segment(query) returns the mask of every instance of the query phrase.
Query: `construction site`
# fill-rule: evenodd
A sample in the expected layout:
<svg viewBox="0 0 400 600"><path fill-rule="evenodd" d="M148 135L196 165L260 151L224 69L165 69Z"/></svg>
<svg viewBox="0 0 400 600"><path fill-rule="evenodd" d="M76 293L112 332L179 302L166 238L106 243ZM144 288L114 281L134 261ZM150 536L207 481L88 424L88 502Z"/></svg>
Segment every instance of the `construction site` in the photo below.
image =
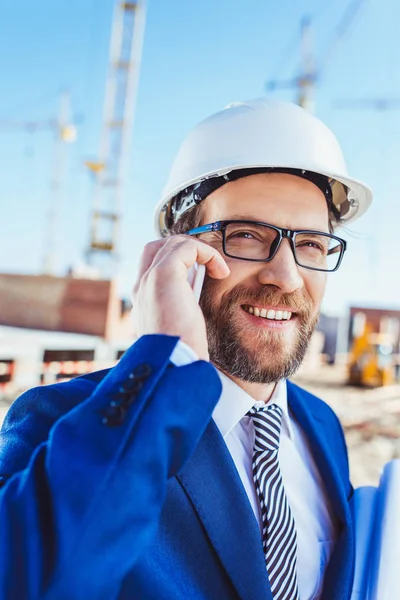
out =
<svg viewBox="0 0 400 600"><path fill-rule="evenodd" d="M64 91L60 96L59 113L55 120L39 122L1 122L0 128L37 130L50 128L54 135L53 165L50 180L50 200L45 231L45 249L41 274L0 273L0 384L3 396L14 397L23 389L39 384L53 382L114 365L128 345L133 341L129 318L130 304L119 297L116 281L118 266L121 199L124 189L140 64L145 23L145 5L138 2L115 2L109 48L108 73L105 88L103 116L97 160L85 160L85 167L92 181L90 227L85 253L79 272L72 266L66 276L56 274L55 255L60 214L60 198L63 192L67 146L75 141L76 127L71 111L70 94Z"/></svg>
<svg viewBox="0 0 400 600"><path fill-rule="evenodd" d="M107 75L104 89L103 116L98 126L100 141L96 159L85 161L84 167L91 182L91 215L82 269L71 268L68 273L57 273L53 263L57 238L60 196L63 191L66 154L76 135L77 124L71 114L71 97L64 91L59 97L59 116L50 122L7 122L0 117L0 129L17 128L35 130L49 127L54 135L54 152L50 180L50 202L45 233L46 249L40 273L0 272L0 423L16 397L33 386L53 384L93 371L113 367L134 339L130 316L130 300L122 299L117 283L120 255L119 241L132 133L146 19L145 2L116 2L111 25ZM383 465L393 458L400 457L400 298L395 298L393 308L387 309L369 304L349 306L340 316L322 315L305 360L294 381L324 400L335 410L344 428L349 449L353 485L376 485ZM349 2L324 60L316 60L311 40L312 22L307 16L301 22L299 39L300 71L290 80L270 80L261 92L271 94L280 89L291 89L298 104L310 111L315 111L315 89L326 63L332 59L333 52L354 24L364 2ZM377 97L364 102L370 110L391 108L398 100Z"/></svg>

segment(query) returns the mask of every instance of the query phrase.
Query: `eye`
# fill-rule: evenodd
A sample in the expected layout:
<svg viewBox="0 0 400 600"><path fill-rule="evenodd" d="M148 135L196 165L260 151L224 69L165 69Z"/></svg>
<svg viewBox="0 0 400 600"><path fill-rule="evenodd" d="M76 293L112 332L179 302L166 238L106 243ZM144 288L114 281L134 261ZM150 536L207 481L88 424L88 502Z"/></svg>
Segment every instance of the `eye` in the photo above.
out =
<svg viewBox="0 0 400 600"><path fill-rule="evenodd" d="M328 248L322 244L314 240L303 240L295 245L298 248L302 248L306 249L308 248L312 250L318 251L324 254L327 254L328 250Z"/></svg>
<svg viewBox="0 0 400 600"><path fill-rule="evenodd" d="M236 231L238 232L234 232L229 235L230 238L234 238L251 239L255 239L255 235L250 232L246 231Z"/></svg>
<svg viewBox="0 0 400 600"><path fill-rule="evenodd" d="M232 240L241 240L258 241L263 242L265 237L265 231L260 231L253 229L252 230L241 228L231 228L228 230L226 230L226 235L227 239Z"/></svg>

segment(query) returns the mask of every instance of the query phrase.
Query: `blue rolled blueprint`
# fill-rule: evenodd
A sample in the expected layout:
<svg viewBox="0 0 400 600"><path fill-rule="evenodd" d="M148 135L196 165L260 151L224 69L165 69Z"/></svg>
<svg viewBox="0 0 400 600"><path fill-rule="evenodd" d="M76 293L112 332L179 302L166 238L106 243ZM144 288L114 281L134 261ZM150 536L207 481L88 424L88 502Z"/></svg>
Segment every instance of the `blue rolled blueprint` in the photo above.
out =
<svg viewBox="0 0 400 600"><path fill-rule="evenodd" d="M354 491L353 505L355 524L356 553L355 572L351 600L400 600L400 460L389 461L384 467L378 487L360 487Z"/></svg>
<svg viewBox="0 0 400 600"><path fill-rule="evenodd" d="M377 493L378 487L365 486L355 489L353 499L353 506L355 525L355 537L356 543L355 548L355 566L353 586L351 600L366 600L368 584L369 572L370 550L374 524Z"/></svg>

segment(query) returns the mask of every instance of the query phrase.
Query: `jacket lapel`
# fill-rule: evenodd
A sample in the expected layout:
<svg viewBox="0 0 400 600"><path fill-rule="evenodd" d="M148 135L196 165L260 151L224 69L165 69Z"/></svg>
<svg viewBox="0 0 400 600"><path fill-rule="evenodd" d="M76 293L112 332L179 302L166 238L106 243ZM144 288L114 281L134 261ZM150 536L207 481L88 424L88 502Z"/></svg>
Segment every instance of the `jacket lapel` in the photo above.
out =
<svg viewBox="0 0 400 600"><path fill-rule="evenodd" d="M313 456L325 485L333 509L340 523L340 529L335 548L325 575L324 582L323 600L335 600L339 598L344 600L350 597L354 563L354 541L351 512L344 482L337 465L342 451L339 447L337 438L338 430L333 425L332 417L328 413L324 414L321 410L314 397L288 382L288 403L294 414L307 436ZM338 447L338 452L333 451Z"/></svg>
<svg viewBox="0 0 400 600"><path fill-rule="evenodd" d="M208 427L194 454L179 474L177 478L191 501L221 562L237 591L240 598L247 600L272 600L264 559L259 528L235 466L224 441L213 420Z"/></svg>
<svg viewBox="0 0 400 600"><path fill-rule="evenodd" d="M331 450L337 446L337 438L330 439L331 434L336 436L336 431L332 431L332 421L313 405L316 401L313 397L292 384L288 383L288 403L299 423L307 436L314 458L324 482L335 513L343 525L349 522L351 517L344 483L337 466L337 455Z"/></svg>

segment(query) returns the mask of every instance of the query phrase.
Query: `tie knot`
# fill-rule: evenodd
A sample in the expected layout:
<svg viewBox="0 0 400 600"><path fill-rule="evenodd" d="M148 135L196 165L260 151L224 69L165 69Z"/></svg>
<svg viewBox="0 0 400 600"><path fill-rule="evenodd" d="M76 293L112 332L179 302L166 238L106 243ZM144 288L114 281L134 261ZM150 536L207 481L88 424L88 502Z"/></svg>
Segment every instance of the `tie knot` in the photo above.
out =
<svg viewBox="0 0 400 600"><path fill-rule="evenodd" d="M247 414L252 417L255 430L254 452L259 451L278 451L279 445L282 417L282 409L274 403L270 405L259 409L252 408Z"/></svg>

